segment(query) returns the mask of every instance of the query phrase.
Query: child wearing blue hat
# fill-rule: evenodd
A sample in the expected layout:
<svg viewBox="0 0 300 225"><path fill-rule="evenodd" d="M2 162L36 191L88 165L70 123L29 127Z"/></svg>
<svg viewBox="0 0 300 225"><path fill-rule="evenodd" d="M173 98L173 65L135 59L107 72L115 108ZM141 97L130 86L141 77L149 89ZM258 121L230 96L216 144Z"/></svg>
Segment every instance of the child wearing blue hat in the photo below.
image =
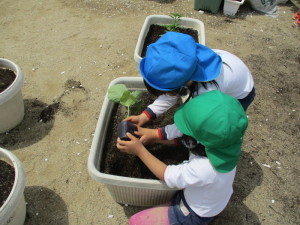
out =
<svg viewBox="0 0 300 225"><path fill-rule="evenodd" d="M155 43L149 46L145 56L141 61L139 65L140 72L143 77L146 86L150 93L160 96L139 115L129 117L125 119L141 126L161 115L174 105L175 105L181 95L187 95L189 99L213 90L218 90L239 100L245 111L253 100L255 96L255 91L253 78L247 66L236 56L228 52L221 50L213 50L205 46L195 42L191 36L185 34L174 32L168 32ZM183 135L174 125L169 125L162 128L153 130L144 128L139 129L138 135L142 136L142 139L145 144L152 141L167 140L172 140Z"/></svg>
<svg viewBox="0 0 300 225"><path fill-rule="evenodd" d="M243 137L248 124L247 117L240 103L234 98L215 90L196 97L179 107L174 116L175 125L184 134L192 137L200 143L204 148L206 156L200 156L200 151L190 153L189 160L177 165L167 165L155 157L147 150L139 139L128 133L129 141L117 140L117 147L120 151L138 156L149 169L160 179L164 181L168 187L184 189L177 193L169 204L147 209L132 216L129 221L129 225L148 225L159 224L163 225L174 224L194 225L197 224L207 224L214 219L215 216L222 212L228 203L233 192L233 183L236 171L236 166L240 156Z"/></svg>

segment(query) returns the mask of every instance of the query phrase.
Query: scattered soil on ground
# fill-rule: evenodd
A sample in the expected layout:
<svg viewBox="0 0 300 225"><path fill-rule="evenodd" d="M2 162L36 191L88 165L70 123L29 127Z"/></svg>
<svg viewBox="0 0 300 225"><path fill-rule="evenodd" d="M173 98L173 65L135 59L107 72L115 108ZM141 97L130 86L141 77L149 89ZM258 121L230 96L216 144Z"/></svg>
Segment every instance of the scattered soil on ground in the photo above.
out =
<svg viewBox="0 0 300 225"><path fill-rule="evenodd" d="M59 108L60 103L59 102L55 102L57 103L54 103L50 105L49 105L43 110L42 111L40 115L39 120L40 121L45 123L53 119L55 115Z"/></svg>

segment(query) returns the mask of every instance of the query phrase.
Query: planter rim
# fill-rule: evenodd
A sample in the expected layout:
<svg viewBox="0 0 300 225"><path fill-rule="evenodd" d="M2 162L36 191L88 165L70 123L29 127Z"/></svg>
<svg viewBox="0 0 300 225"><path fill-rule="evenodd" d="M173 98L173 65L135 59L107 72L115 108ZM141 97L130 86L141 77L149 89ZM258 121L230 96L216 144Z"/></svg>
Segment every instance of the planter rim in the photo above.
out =
<svg viewBox="0 0 300 225"><path fill-rule="evenodd" d="M15 178L14 182L13 187L8 197L0 209L0 217L2 221L7 221L9 218L13 213L17 207L21 199L24 195L25 183L25 174L22 163L20 161L14 154L7 150L0 147L0 159L6 161L14 165L15 171Z"/></svg>
<svg viewBox="0 0 300 225"><path fill-rule="evenodd" d="M161 190L176 190L176 188L169 188L163 181L152 179L133 178L127 177L108 174L103 173L99 171L96 167L96 152L103 147L103 143L99 146L98 139L94 138L91 147L88 159L88 171L91 177L98 182L106 184L114 185L119 186L134 187L154 189ZM114 104L108 98L106 93L99 117L94 135L96 137L100 137L106 133L101 129L101 125L105 124L107 120L104 114L104 109ZM142 82L142 77L119 77L110 82L109 87L115 84L127 82Z"/></svg>
<svg viewBox="0 0 300 225"><path fill-rule="evenodd" d="M11 70L15 72L16 76L16 77L13 83L5 90L1 93L0 94L0 105L6 102L16 95L22 87L24 83L24 77L23 73L21 69L17 64L10 60L4 58L0 58L0 68L6 68Z"/></svg>
<svg viewBox="0 0 300 225"><path fill-rule="evenodd" d="M241 5L243 4L245 0L241 0L239 3L239 1L231 0L225 0L223 1L231 3Z"/></svg>

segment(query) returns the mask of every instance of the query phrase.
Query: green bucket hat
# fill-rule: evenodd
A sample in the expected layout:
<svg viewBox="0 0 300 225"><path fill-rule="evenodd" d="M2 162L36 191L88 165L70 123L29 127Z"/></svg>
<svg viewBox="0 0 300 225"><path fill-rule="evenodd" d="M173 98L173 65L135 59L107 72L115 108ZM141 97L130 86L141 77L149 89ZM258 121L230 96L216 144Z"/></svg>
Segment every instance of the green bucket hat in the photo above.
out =
<svg viewBox="0 0 300 225"><path fill-rule="evenodd" d="M175 124L180 131L185 134L192 137L205 146L206 153L212 165L218 172L225 173L231 171L236 166L240 156L243 136L248 125L248 120L243 108L237 99L215 90L198 96L194 98L185 104L178 108L174 116L174 120Z"/></svg>

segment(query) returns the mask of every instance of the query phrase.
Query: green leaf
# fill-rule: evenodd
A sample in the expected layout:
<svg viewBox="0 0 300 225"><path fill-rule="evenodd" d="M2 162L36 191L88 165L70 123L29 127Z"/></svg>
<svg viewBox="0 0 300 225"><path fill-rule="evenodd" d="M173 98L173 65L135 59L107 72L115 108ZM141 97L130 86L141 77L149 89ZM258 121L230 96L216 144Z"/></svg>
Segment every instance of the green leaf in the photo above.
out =
<svg viewBox="0 0 300 225"><path fill-rule="evenodd" d="M134 104L135 104L136 100L136 97L133 95L132 95L130 91L125 91L122 96L120 100L120 103L123 105L128 107Z"/></svg>
<svg viewBox="0 0 300 225"><path fill-rule="evenodd" d="M176 20L179 21L182 16L183 18L183 14L175 13L170 13L170 17L171 17Z"/></svg>
<svg viewBox="0 0 300 225"><path fill-rule="evenodd" d="M108 90L108 98L113 101L118 102L120 102L121 99L124 93L124 92L128 91L127 87L123 84L118 84L111 86Z"/></svg>
<svg viewBox="0 0 300 225"><path fill-rule="evenodd" d="M111 86L108 90L108 98L113 101L123 105L123 106L127 107L128 111L128 117L131 109L128 108L131 106L133 106L133 110L141 108L141 107L137 106L141 103L139 100L139 96L141 93L141 91L129 91L125 85L123 84L118 84Z"/></svg>
<svg viewBox="0 0 300 225"><path fill-rule="evenodd" d="M138 99L141 93L141 91L134 91L130 93L134 96L135 96L136 99Z"/></svg>

